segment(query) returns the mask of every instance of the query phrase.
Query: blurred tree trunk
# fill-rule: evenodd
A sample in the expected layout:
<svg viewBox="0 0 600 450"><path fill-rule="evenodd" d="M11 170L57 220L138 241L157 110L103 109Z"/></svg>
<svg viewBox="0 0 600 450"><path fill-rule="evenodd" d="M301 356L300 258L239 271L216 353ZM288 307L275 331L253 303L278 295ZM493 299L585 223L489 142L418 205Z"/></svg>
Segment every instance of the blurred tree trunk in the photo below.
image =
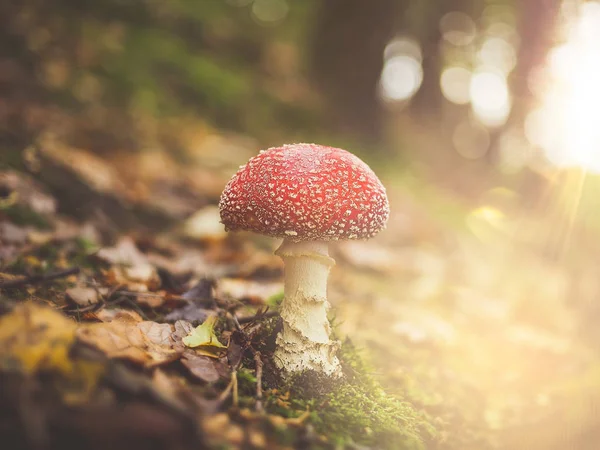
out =
<svg viewBox="0 0 600 450"><path fill-rule="evenodd" d="M383 110L378 97L378 84L383 64L383 50L393 35L401 14L402 0L379 0L375 1L355 0L323 0L318 11L314 30L310 35L312 39L310 43L311 52L310 59L311 73L313 81L326 100L332 126L339 131L352 134L367 141L377 141L381 137L383 117Z"/></svg>
<svg viewBox="0 0 600 450"><path fill-rule="evenodd" d="M556 41L556 35L557 21L562 0L530 0L522 3L517 10L520 15L519 21L518 32L521 39L521 43L517 60L518 62L514 72L513 90L515 98L519 99L518 106L515 111L529 109L533 100L532 95L528 85L531 74L544 64L548 51Z"/></svg>
<svg viewBox="0 0 600 450"><path fill-rule="evenodd" d="M510 115L505 126L495 131L492 136L492 144L488 153L488 159L491 163L495 163L498 157L499 147L499 139L505 130L515 127L522 128L527 115L535 105L536 99L530 88L532 75L544 65L548 52L557 40L557 27L562 0L530 0L521 4L516 10L519 15L518 22L518 31L521 43L517 57L517 65L512 75L511 86L514 100Z"/></svg>
<svg viewBox="0 0 600 450"><path fill-rule="evenodd" d="M421 118L431 116L435 117L440 112L442 103L444 99L440 85L440 78L443 67L443 61L440 52L440 45L443 38L440 28L440 20L448 13L454 11L463 12L471 15L474 9L473 0L454 0L439 2L427 2L423 4L414 3L414 12L407 16L406 29L419 39L421 45L423 57L423 80L420 88L411 101L411 110Z"/></svg>

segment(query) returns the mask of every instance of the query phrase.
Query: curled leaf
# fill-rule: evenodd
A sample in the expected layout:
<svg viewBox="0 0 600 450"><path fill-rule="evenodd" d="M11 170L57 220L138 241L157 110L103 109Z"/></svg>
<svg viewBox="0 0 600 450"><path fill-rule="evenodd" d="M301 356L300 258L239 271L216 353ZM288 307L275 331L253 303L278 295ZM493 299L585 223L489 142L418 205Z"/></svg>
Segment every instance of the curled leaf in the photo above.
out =
<svg viewBox="0 0 600 450"><path fill-rule="evenodd" d="M192 348L202 346L207 346L219 348L226 348L226 346L220 343L214 332L214 327L216 320L216 316L209 316L203 323L194 329L186 336L182 340L185 346Z"/></svg>

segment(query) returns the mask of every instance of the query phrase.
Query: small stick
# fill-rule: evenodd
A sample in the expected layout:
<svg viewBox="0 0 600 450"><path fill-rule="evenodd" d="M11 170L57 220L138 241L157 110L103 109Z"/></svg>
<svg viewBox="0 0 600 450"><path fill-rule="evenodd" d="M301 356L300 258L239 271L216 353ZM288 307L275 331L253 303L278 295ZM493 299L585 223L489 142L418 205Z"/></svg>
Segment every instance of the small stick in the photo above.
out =
<svg viewBox="0 0 600 450"><path fill-rule="evenodd" d="M239 323L239 324L243 324L251 322L257 320L262 320L260 319L275 317L279 315L279 312L275 311L267 311L267 312L255 314L254 316L241 317L237 319Z"/></svg>
<svg viewBox="0 0 600 450"><path fill-rule="evenodd" d="M72 268L44 275L36 275L28 277L12 280L7 281L0 284L0 289L10 289L19 288L27 285L44 283L58 279L63 278L80 273L81 268L77 267Z"/></svg>
<svg viewBox="0 0 600 450"><path fill-rule="evenodd" d="M234 382L233 375L236 372L232 372L232 376L230 381L227 386L221 393L217 399L217 403L220 405L226 400L233 387Z"/></svg>
<svg viewBox="0 0 600 450"><path fill-rule="evenodd" d="M227 386L220 394L217 399L217 404L220 406L228 397L231 391L232 393L232 403L234 407L238 407L239 401L238 386L237 373L234 369L231 374L231 379Z"/></svg>
<svg viewBox="0 0 600 450"><path fill-rule="evenodd" d="M262 398L263 398L262 385L263 361L262 363L261 355L259 351L254 351L254 359L256 367L256 380L257 378L256 387L256 396L257 400L256 405L256 411L263 411Z"/></svg>
<svg viewBox="0 0 600 450"><path fill-rule="evenodd" d="M233 392L232 396L233 402L233 406L237 408L238 406L239 401L238 388L237 371L233 371L232 374Z"/></svg>

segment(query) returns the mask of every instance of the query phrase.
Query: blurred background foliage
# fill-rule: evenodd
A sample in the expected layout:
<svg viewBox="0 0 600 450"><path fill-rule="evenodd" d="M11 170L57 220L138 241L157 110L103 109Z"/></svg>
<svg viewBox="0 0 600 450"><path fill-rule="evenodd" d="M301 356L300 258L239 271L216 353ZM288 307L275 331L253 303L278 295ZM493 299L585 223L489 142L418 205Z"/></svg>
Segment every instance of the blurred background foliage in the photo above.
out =
<svg viewBox="0 0 600 450"><path fill-rule="evenodd" d="M0 8L0 88L4 97L0 107L0 124L13 134L49 129L70 143L102 154L160 146L181 157L212 129L221 129L256 138L262 147L297 141L326 142L346 147L366 157L372 163L383 162L396 176L417 175L419 190L429 183L472 207L486 191L501 187L511 190L512 206L541 214L563 216L563 221L598 226L595 213L573 206L573 201L586 205L598 189L595 179L556 167L595 169L593 153L599 139L594 124L595 108L600 98L595 78L600 72L595 57L599 3L574 0L533 0L523 3L505 0L404 1L400 0L301 0L122 1L26 0L3 2ZM546 237L534 244L551 254L561 251L564 234L553 240Z"/></svg>

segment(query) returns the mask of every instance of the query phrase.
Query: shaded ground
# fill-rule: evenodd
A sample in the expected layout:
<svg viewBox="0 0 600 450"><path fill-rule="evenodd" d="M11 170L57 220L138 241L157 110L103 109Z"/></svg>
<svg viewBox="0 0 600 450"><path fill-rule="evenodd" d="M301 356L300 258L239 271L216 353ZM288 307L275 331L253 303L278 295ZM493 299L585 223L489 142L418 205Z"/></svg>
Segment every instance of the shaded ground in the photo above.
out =
<svg viewBox="0 0 600 450"><path fill-rule="evenodd" d="M216 203L227 178L258 149L249 139L206 131L193 151L176 161L158 151L122 155L103 160L45 137L24 153L3 149L4 170L0 177L0 288L2 315L0 319L1 434L18 448L57 448L74 443L94 448L190 448L204 445L219 448L346 448L538 449L595 448L598 362L596 351L580 332L582 321L578 311L562 302L571 284L570 275L551 262L510 244L484 215L469 215L431 191L409 189L412 183L387 180L393 213L387 230L370 242L339 243L332 253L338 262L331 275L330 294L338 336L346 342L342 353L347 382L330 393L319 392L314 382L283 385L269 359L277 324L277 305L281 297L281 262L271 254L278 242L246 234L226 235L219 224Z"/></svg>

